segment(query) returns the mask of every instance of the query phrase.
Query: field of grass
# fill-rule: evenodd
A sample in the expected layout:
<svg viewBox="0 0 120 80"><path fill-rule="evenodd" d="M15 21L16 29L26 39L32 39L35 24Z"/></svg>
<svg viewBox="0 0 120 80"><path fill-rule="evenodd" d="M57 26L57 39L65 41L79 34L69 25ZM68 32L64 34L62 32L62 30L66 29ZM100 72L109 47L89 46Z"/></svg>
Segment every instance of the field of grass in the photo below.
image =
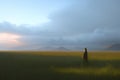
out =
<svg viewBox="0 0 120 80"><path fill-rule="evenodd" d="M104 51L105 52L100 51L92 52L88 52L89 60L88 64L84 63L83 62L82 58L83 52L77 52L53 51L0 51L0 80L120 80L120 52Z"/></svg>

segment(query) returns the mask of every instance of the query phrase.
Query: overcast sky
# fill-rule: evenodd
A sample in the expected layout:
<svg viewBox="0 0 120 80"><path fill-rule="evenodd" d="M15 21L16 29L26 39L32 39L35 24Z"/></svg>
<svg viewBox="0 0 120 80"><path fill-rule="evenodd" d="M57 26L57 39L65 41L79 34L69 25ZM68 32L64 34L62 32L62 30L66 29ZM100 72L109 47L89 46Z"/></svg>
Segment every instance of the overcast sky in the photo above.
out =
<svg viewBox="0 0 120 80"><path fill-rule="evenodd" d="M23 50L27 49L30 50L55 49L59 47L63 47L74 50L80 50L86 47L93 50L99 50L104 49L108 46L114 44L120 44L120 35L119 37L120 31L120 5L120 0L18 0L0 0L0 49L2 50L19 49Z"/></svg>

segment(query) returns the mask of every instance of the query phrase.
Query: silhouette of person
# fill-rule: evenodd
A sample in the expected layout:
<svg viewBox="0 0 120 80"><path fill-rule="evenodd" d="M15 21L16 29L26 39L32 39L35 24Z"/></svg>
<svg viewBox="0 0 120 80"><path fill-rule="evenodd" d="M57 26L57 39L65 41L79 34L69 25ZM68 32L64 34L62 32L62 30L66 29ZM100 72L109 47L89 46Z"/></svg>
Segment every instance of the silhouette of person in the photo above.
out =
<svg viewBox="0 0 120 80"><path fill-rule="evenodd" d="M88 62L88 55L87 48L85 48L85 51L83 56L83 60L86 62Z"/></svg>

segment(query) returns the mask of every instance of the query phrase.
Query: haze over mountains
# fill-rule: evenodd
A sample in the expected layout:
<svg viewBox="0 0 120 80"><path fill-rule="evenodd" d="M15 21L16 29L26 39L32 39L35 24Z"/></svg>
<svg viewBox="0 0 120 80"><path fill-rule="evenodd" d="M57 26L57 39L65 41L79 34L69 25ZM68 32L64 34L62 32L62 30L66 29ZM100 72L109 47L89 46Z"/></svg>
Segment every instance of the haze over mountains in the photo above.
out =
<svg viewBox="0 0 120 80"><path fill-rule="evenodd" d="M106 49L111 50L120 50L120 44L113 44L107 47L109 48Z"/></svg>

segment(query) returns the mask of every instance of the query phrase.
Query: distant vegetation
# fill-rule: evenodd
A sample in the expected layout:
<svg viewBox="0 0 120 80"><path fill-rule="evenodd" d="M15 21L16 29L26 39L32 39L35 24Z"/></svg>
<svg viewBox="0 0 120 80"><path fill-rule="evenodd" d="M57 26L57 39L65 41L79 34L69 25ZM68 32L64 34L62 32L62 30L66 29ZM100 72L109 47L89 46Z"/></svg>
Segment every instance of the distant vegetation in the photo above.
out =
<svg viewBox="0 0 120 80"><path fill-rule="evenodd" d="M43 51L39 52L31 51L1 51L0 54L0 80L120 80L120 52L107 52L109 51L103 52L88 52L89 59L89 63L88 64L84 64L83 61L83 52L79 52L59 51Z"/></svg>

